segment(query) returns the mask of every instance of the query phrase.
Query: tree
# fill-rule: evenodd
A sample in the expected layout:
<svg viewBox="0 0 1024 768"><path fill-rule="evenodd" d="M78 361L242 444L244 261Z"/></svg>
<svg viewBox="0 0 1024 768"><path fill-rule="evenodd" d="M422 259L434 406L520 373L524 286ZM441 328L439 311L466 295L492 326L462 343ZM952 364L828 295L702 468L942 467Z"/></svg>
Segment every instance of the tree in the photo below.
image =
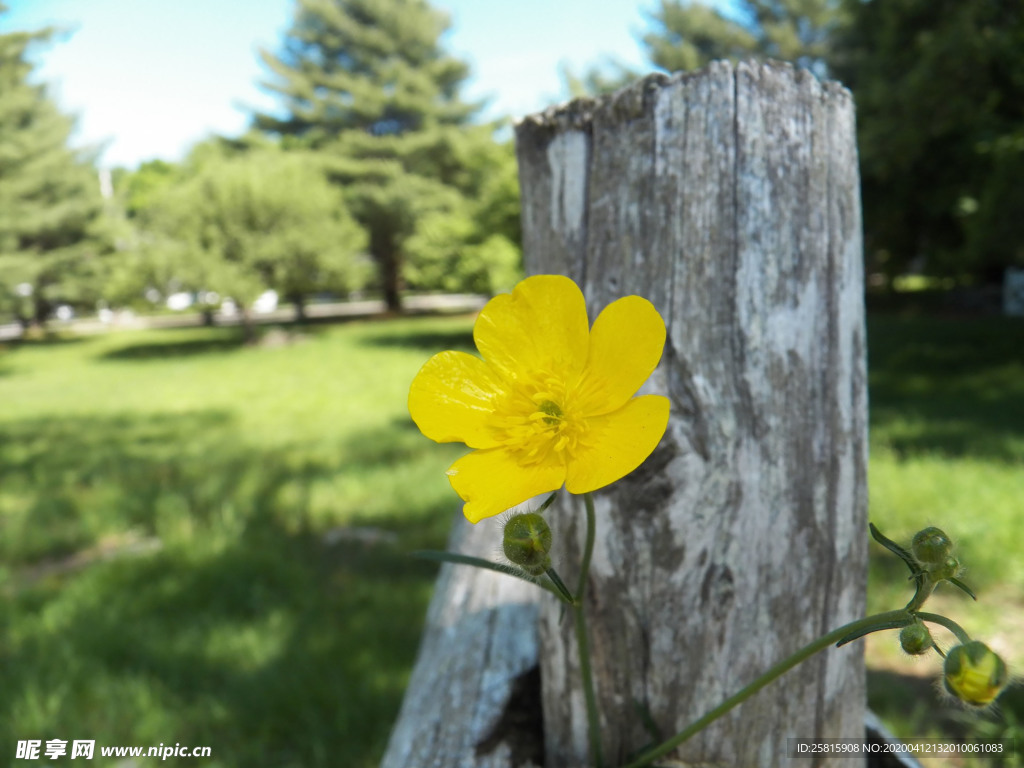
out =
<svg viewBox="0 0 1024 768"><path fill-rule="evenodd" d="M650 16L655 28L642 38L652 63L668 71L697 69L714 59L739 60L749 58L786 60L823 75L830 36L840 23L839 0L740 0L733 4L734 14L727 15L716 9L699 3L680 0L661 0L660 8Z"/></svg>
<svg viewBox="0 0 1024 768"><path fill-rule="evenodd" d="M1019 212L1024 209L1024 131L1024 7L1016 0L964 3L953 0L892 0L867 2L849 1L850 23L838 37L833 70L856 93L867 247L874 268L895 276L913 265L933 274L984 281L997 281L1008 264L1024 264L1024 231Z"/></svg>
<svg viewBox="0 0 1024 768"><path fill-rule="evenodd" d="M50 40L52 30L0 34L0 158L0 302L25 325L31 322L42 324L58 302L83 303L97 295L100 256L106 248L98 236L97 222L102 207L99 185L90 155L68 148L74 121L60 112L43 85L31 83L32 65L26 56L31 46ZM0 3L0 15L7 9Z"/></svg>
<svg viewBox="0 0 1024 768"><path fill-rule="evenodd" d="M298 318L304 317L304 302L310 294L321 291L344 293L364 286L366 278L363 252L367 237L350 216L337 189L328 182L318 159L308 154L264 150L228 157L208 154L197 170L159 192L142 217L146 274L166 291L185 290L208 296L212 291L217 298L230 296L239 304L244 322L248 322L247 308L265 288L273 288L295 305Z"/></svg>
<svg viewBox="0 0 1024 768"><path fill-rule="evenodd" d="M430 212L421 217L405 245L406 256L403 273L404 283L413 289L493 294L510 290L522 275L520 210L518 172L512 141L501 144L493 142L488 135L479 134L477 143L463 141L462 146L472 148L473 152L462 158L462 164L472 178L461 179L458 185L473 192L453 199L450 207Z"/></svg>
<svg viewBox="0 0 1024 768"><path fill-rule="evenodd" d="M826 73L830 39L843 23L841 0L734 0L729 14L707 4L688 0L660 0L659 8L647 14L651 30L641 37L647 57L653 66L668 72L697 70L714 60L773 59L789 61L822 75ZM562 78L566 90L571 97L603 95L622 88L639 78L639 73L614 60L608 60L603 65L590 67L581 76L563 67Z"/></svg>
<svg viewBox="0 0 1024 768"><path fill-rule="evenodd" d="M563 89L571 99L608 94L625 87L641 77L641 73L632 69L615 58L606 57L602 63L586 68L582 74L578 74L567 64L560 65L560 75L563 85Z"/></svg>
<svg viewBox="0 0 1024 768"><path fill-rule="evenodd" d="M479 106L462 102L458 91L468 75L468 66L444 52L439 40L448 26L446 17L421 0L298 0L295 17L279 55L261 54L273 77L263 85L281 97L283 113L255 115L256 127L285 137L285 145L319 148L330 157L330 176L342 187L349 206L368 234L370 251L378 265L378 281L389 309L399 310L406 245L424 215L457 209L462 195L472 194L482 175L468 164L474 159L487 158L476 149L484 132L489 143L493 128L471 129L466 125Z"/></svg>

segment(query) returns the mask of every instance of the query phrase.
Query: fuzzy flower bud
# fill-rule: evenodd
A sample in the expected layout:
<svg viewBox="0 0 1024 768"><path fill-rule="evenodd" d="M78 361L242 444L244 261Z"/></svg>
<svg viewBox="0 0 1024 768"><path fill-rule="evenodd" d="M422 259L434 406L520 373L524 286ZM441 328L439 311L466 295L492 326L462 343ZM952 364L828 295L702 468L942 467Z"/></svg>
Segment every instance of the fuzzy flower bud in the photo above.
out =
<svg viewBox="0 0 1024 768"><path fill-rule="evenodd" d="M535 513L514 514L505 525L503 536L503 550L507 559L522 568L531 575L538 576L544 573L551 565L549 554L552 543L552 533L542 515Z"/></svg>
<svg viewBox="0 0 1024 768"><path fill-rule="evenodd" d="M959 560L952 554L953 544L949 537L940 529L935 527L929 527L917 532L912 541L912 551L915 558L924 570L928 572L934 582L957 577L961 570Z"/></svg>
<svg viewBox="0 0 1024 768"><path fill-rule="evenodd" d="M944 685L947 691L965 703L975 706L983 707L993 702L1005 687L1008 681L1008 674L1004 661L983 643L975 640L953 648L948 654L944 666Z"/></svg>
<svg viewBox="0 0 1024 768"><path fill-rule="evenodd" d="M933 639L927 627L923 624L919 622L908 625L901 630L899 637L901 646L906 653L913 655L920 655L925 653L933 646Z"/></svg>
<svg viewBox="0 0 1024 768"><path fill-rule="evenodd" d="M929 571L931 566L944 566L952 551L952 541L942 530L936 527L928 527L915 534L912 541L912 551L915 559Z"/></svg>

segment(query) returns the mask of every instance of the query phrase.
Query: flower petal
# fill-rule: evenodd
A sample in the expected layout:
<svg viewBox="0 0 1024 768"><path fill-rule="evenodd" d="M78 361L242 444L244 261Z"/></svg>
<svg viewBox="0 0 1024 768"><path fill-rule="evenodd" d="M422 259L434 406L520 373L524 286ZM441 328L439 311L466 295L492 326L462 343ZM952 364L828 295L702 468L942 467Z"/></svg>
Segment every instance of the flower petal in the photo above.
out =
<svg viewBox="0 0 1024 768"><path fill-rule="evenodd" d="M474 356L463 352L447 351L435 355L423 365L410 386L408 405L411 416L424 435L437 442L464 442L472 448L492 448L498 444L489 428L494 399L502 393L506 385L485 362Z"/></svg>
<svg viewBox="0 0 1024 768"><path fill-rule="evenodd" d="M583 294L575 283L567 277L556 275L540 275L525 279L516 286L511 294L501 294L490 300L480 313L474 327L474 339L481 354L498 372L512 382L556 371L568 381L575 382L587 359L589 326Z"/></svg>
<svg viewBox="0 0 1024 768"><path fill-rule="evenodd" d="M580 443L569 462L566 484L567 491L576 494L588 493L603 487L623 477L635 469L652 453L664 434L669 419L669 399L659 395L647 395L632 399L622 408L614 412L588 419L588 439Z"/></svg>
<svg viewBox="0 0 1024 768"><path fill-rule="evenodd" d="M564 464L546 463L523 466L517 463L509 453L501 449L475 451L457 460L448 471L449 479L453 488L465 502L464 513L469 522L475 523L482 519L496 515L536 495L556 490L562 486L566 474Z"/></svg>
<svg viewBox="0 0 1024 768"><path fill-rule="evenodd" d="M638 391L657 366L664 349L666 334L665 323L653 305L647 300L638 296L627 296L610 304L600 314L591 329L588 360L577 393L579 406L584 413L591 415L608 413L621 407Z"/></svg>

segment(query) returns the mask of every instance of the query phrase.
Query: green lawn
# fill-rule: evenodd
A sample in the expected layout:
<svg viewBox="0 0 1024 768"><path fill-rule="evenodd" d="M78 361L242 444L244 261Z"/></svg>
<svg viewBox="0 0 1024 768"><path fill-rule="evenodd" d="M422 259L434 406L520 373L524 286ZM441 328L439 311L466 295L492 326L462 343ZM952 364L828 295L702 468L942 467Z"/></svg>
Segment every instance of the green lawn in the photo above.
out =
<svg viewBox="0 0 1024 768"><path fill-rule="evenodd" d="M870 517L890 537L906 543L916 531L931 524L942 528L956 540L967 583L978 593L978 604L953 589L940 589L926 607L956 619L969 633L999 651L1018 674L1024 667L1024 483L1024 322L999 318L982 319L874 316L869 323L870 459L869 469ZM1004 694L996 711L978 714L939 697L934 682L942 668L934 655L911 660L900 652L894 633L882 633L869 639L870 704L905 738L960 734L988 738L1013 738L1024 755L1024 691L1018 686ZM911 596L905 565L873 543L868 609L876 612L902 606ZM979 760L928 764L992 766L1003 763Z"/></svg>
<svg viewBox="0 0 1024 768"><path fill-rule="evenodd" d="M379 760L410 669L436 568L406 556L408 549L443 546L457 503L442 472L459 450L431 444L411 424L404 406L410 379L432 351L470 344L470 320L463 318L360 323L316 328L298 343L272 347L241 347L234 330L216 329L132 333L11 348L0 354L0 633L0 764L13 756L15 739L88 738L107 745L211 745L210 766L373 766Z"/></svg>
<svg viewBox="0 0 1024 768"><path fill-rule="evenodd" d="M137 332L8 347L0 355L0 755L13 755L15 739L94 738L98 745L209 744L208 766L374 766L379 760L411 666L436 568L405 556L410 549L442 547L457 504L442 471L461 450L428 442L409 422L405 404L409 381L429 355L446 348L471 348L470 318L423 318L312 327L293 343L243 347L232 328ZM933 603L1024 667L1019 640L1024 633L1024 570L1018 542L1024 484L1024 323L879 317L870 323L871 409L871 518L891 537L904 541L924 525L938 524L956 538L980 604L940 593ZM1024 700L1011 692L1000 719L981 719L937 706L931 682L939 663L899 657L891 633L871 639L872 704L905 738L964 728L988 735L1011 732L1024 744ZM874 611L898 607L910 597L901 564L874 546L869 600Z"/></svg>

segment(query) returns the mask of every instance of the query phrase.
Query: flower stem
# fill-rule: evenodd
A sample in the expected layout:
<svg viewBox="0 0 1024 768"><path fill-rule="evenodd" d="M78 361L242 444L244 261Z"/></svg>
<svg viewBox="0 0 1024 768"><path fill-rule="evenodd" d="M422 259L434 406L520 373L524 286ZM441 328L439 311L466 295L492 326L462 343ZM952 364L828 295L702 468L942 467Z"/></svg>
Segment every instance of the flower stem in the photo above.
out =
<svg viewBox="0 0 1024 768"><path fill-rule="evenodd" d="M585 542L578 584L573 607L575 630L579 656L580 671L586 706L591 757L595 768L601 768L603 762L600 733L600 726L590 660L589 642L585 614L585 595L595 538L595 514L592 496L584 493L587 525Z"/></svg>
<svg viewBox="0 0 1024 768"><path fill-rule="evenodd" d="M874 615L849 623L830 632L805 646L789 657L774 666L755 680L668 740L647 750L624 768L641 768L667 754L692 736L700 731L792 668L812 655L851 634L876 625L884 624L905 618L909 622L912 616L904 609Z"/></svg>
<svg viewBox="0 0 1024 768"><path fill-rule="evenodd" d="M960 625L948 618L942 615L924 612L916 612L917 617L924 621L939 624L950 630L957 638L962 645L972 641L965 630Z"/></svg>

